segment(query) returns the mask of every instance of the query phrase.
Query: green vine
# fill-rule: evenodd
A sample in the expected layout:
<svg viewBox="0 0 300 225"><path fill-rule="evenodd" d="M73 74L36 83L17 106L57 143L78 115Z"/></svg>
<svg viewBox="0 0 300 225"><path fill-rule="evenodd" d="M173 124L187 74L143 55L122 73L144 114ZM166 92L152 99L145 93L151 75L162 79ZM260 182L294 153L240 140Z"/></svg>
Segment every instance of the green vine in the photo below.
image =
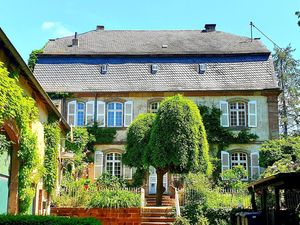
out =
<svg viewBox="0 0 300 225"><path fill-rule="evenodd" d="M18 152L19 166L19 185L18 189L19 205L19 211L21 214L28 213L35 193L35 186L38 182L41 175L39 172L40 161L38 151L37 136L31 129L32 123L38 119L38 110L33 99L25 94L22 88L18 84L17 78L11 78L8 71L4 66L2 62L0 62L0 128L4 123L6 121L16 121L20 136L20 147Z"/></svg>
<svg viewBox="0 0 300 225"><path fill-rule="evenodd" d="M55 92L51 93L48 93L49 97L53 100L60 99L68 98L72 98L74 96L73 93L63 92Z"/></svg>
<svg viewBox="0 0 300 225"><path fill-rule="evenodd" d="M95 137L95 141L92 143L90 144L96 144L94 143L101 144L108 144L112 143L115 137L117 132L116 128L110 128L98 127L98 126L96 122L93 126L89 127L87 127L87 131L92 135Z"/></svg>
<svg viewBox="0 0 300 225"><path fill-rule="evenodd" d="M44 164L45 172L43 178L45 190L50 194L51 194L56 185L56 181L58 176L58 156L59 152L60 134L60 129L59 124L55 123L44 124L45 149L45 153Z"/></svg>
<svg viewBox="0 0 300 225"><path fill-rule="evenodd" d="M4 153L5 152L9 152L9 151L11 147L11 142L7 140L6 135L0 133L0 155Z"/></svg>
<svg viewBox="0 0 300 225"><path fill-rule="evenodd" d="M28 61L28 66L31 71L33 71L35 66L38 59L37 55L43 53L43 49L36 49L38 50L34 50L30 53Z"/></svg>

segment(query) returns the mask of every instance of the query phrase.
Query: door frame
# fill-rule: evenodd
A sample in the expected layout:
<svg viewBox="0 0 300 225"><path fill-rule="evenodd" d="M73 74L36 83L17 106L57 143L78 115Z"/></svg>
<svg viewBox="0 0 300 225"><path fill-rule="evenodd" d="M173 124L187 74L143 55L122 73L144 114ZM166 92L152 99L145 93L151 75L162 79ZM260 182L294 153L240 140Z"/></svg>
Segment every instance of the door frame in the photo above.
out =
<svg viewBox="0 0 300 225"><path fill-rule="evenodd" d="M148 194L156 194L157 184L157 178L156 169L153 167L151 167L150 169L149 167L148 183ZM163 182L164 186L166 189L164 193L164 194L168 193L168 173L166 173L165 175L164 173ZM155 184L155 190L153 193L151 186L151 184ZM151 170L155 172L153 173L149 172L152 171ZM154 179L151 179L152 178ZM154 181L156 182L153 182Z"/></svg>

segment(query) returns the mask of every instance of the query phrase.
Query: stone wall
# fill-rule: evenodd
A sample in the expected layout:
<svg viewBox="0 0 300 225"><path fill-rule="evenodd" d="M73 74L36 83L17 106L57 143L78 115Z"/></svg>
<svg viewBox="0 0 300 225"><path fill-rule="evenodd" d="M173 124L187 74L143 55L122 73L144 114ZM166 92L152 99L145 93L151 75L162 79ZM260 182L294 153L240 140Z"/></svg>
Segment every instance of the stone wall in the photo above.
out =
<svg viewBox="0 0 300 225"><path fill-rule="evenodd" d="M137 225L141 224L141 209L139 208L123 208L117 209L95 208L87 209L83 208L51 208L51 215L59 216L80 217L93 217L97 219L102 222L102 225Z"/></svg>

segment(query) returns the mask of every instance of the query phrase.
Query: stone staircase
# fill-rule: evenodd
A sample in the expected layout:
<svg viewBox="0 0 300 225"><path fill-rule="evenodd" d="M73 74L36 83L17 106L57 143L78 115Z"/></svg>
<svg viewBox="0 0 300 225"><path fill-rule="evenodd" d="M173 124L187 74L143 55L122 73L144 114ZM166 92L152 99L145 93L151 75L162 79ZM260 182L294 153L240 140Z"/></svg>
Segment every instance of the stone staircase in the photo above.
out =
<svg viewBox="0 0 300 225"><path fill-rule="evenodd" d="M173 207L175 206L174 203L174 199L173 199L168 195L163 195L162 200L162 206L169 206ZM156 195L149 195L147 196L146 197L146 206L150 207L151 206L156 206Z"/></svg>
<svg viewBox="0 0 300 225"><path fill-rule="evenodd" d="M168 206L157 207L151 206L153 207L145 207L142 209L142 213L141 224L144 225L171 225L175 220L173 209L172 207Z"/></svg>

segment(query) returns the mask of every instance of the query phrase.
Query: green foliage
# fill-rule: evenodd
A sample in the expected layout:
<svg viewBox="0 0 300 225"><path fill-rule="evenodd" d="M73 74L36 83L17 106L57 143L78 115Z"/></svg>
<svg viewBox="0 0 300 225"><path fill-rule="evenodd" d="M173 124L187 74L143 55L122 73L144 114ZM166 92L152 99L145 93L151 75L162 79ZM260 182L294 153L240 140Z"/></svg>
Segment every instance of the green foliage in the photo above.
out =
<svg viewBox="0 0 300 225"><path fill-rule="evenodd" d="M275 52L272 56L274 61L274 67L275 71L278 76L279 86L281 88L281 92L279 96L279 124L284 135L287 136L288 134L299 133L299 129L298 125L300 124L300 116L299 118L300 108L300 71L299 67L300 65L300 61L295 59L293 56L294 50L290 44L286 48L275 48L274 51Z"/></svg>
<svg viewBox="0 0 300 225"><path fill-rule="evenodd" d="M298 21L298 26L300 26L300 11L296 11L298 12L295 12L296 17L297 16L299 20Z"/></svg>
<svg viewBox="0 0 300 225"><path fill-rule="evenodd" d="M175 225L190 225L189 221L185 218L183 217L176 217L175 220L176 221L172 224Z"/></svg>
<svg viewBox="0 0 300 225"><path fill-rule="evenodd" d="M95 141L95 137L91 134L88 132L86 127L74 127L67 135L66 143L66 147L67 151L73 152L75 155L75 166L76 166L78 170L80 170L84 161L88 161L86 157L88 152L92 150L88 148L88 144L89 142L93 142ZM73 135L73 141L72 138L72 133Z"/></svg>
<svg viewBox="0 0 300 225"><path fill-rule="evenodd" d="M280 173L287 173L296 172L300 172L300 163L299 161L295 161L297 162L292 161L291 157L286 157L288 158L283 158L277 161L271 166L270 166L266 169L262 175L263 178L270 176Z"/></svg>
<svg viewBox="0 0 300 225"><path fill-rule="evenodd" d="M231 144L244 144L249 143L255 141L258 137L256 134L250 133L248 129L244 129L240 131L234 131L229 128L223 127L220 124L220 117L222 113L220 109L214 106L210 107L203 105L198 105L198 107L202 116L205 129L206 129L208 142L211 144L217 144L220 150L222 150L226 147L227 147Z"/></svg>
<svg viewBox="0 0 300 225"><path fill-rule="evenodd" d="M127 184L127 186L136 187L141 187L144 183L146 175L148 171L148 169L141 168L137 168L135 173L133 175L133 183L130 185Z"/></svg>
<svg viewBox="0 0 300 225"><path fill-rule="evenodd" d="M235 190L240 191L246 190L247 183L246 183L241 180L245 177L247 177L247 172L243 166L241 165L237 165L239 166L236 166L231 169L227 170L224 173L223 171L222 177L224 178L223 182L223 186L224 186L227 188L231 188Z"/></svg>
<svg viewBox="0 0 300 225"><path fill-rule="evenodd" d="M131 167L141 168L148 168L149 162L146 156L147 146L149 142L151 131L152 126L155 119L156 115L151 113L142 114L138 115L136 119L132 122L128 129L126 145L126 152L122 155L122 159L123 163Z"/></svg>
<svg viewBox="0 0 300 225"><path fill-rule="evenodd" d="M28 215L24 216L16 215L0 215L0 225L101 225L101 224L97 219L93 218L69 218L65 217L47 216L38 216Z"/></svg>
<svg viewBox="0 0 300 225"><path fill-rule="evenodd" d="M126 185L125 181L121 178L114 176L108 173L104 173L99 177L98 178L96 182L97 187L101 190L102 189L109 189L114 190L126 187Z"/></svg>
<svg viewBox="0 0 300 225"><path fill-rule="evenodd" d="M112 127L113 128L98 127L97 123L90 127L87 127L87 130L89 134L95 137L95 140L93 141L89 141L89 144L92 145L96 143L99 144L108 144L112 143L116 135L117 131L117 129Z"/></svg>
<svg viewBox="0 0 300 225"><path fill-rule="evenodd" d="M37 55L43 53L43 49L36 49L38 50L33 50L30 55L28 61L28 66L31 71L33 71L35 66L37 62Z"/></svg>
<svg viewBox="0 0 300 225"><path fill-rule="evenodd" d="M53 100L60 99L71 98L73 97L73 93L63 92L51 92L53 93L48 93L49 97Z"/></svg>
<svg viewBox="0 0 300 225"><path fill-rule="evenodd" d="M19 209L20 213L27 213L31 204L35 191L34 185L37 184L42 172L41 165L38 153L37 140L37 135L31 131L31 124L38 119L38 110L33 99L30 97L25 95L22 88L18 84L18 79L10 77L8 71L0 61L0 128L5 121L15 120L20 133L20 147L18 152L19 164L19 185L18 189L19 203Z"/></svg>
<svg viewBox="0 0 300 225"><path fill-rule="evenodd" d="M101 190L94 196L89 204L90 209L91 208L125 208L136 207L140 207L141 203L140 195L129 191L123 190Z"/></svg>
<svg viewBox="0 0 300 225"><path fill-rule="evenodd" d="M50 194L51 194L56 185L56 183L58 175L58 157L59 153L60 135L60 129L59 124L55 123L51 123L49 124L45 124L44 127L45 150L45 154L44 163L45 172L43 178L45 190Z"/></svg>
<svg viewBox="0 0 300 225"><path fill-rule="evenodd" d="M9 151L11 147L11 142L7 140L6 136L5 135L0 133L0 155L4 153L5 152L9 152Z"/></svg>
<svg viewBox="0 0 300 225"><path fill-rule="evenodd" d="M300 160L300 136L296 137L288 137L280 139L274 140L270 140L263 143L260 150L260 166L267 168L268 166L272 166L276 161L286 158L290 158L292 162L293 161Z"/></svg>
<svg viewBox="0 0 300 225"><path fill-rule="evenodd" d="M182 173L197 169L199 166L199 146L202 147L203 156L208 154L208 147L205 143L205 139L201 121L202 119L198 109L195 103L188 99L184 98L180 95L175 96L164 99L161 104L156 118L154 122L148 146L147 157L151 165L152 165L156 168L161 168L169 170L173 172ZM210 168L210 160L204 162L207 164L201 167L204 168L209 172L206 168Z"/></svg>
<svg viewBox="0 0 300 225"><path fill-rule="evenodd" d="M211 181L203 174L199 173L195 174L188 174L185 180L186 181L185 190L186 205L184 207L182 211L183 216L190 220L190 224L195 224L199 223L201 217L205 222L205 218L207 218L210 224L214 225L225 224L229 224L230 218L229 211L233 208L240 206L246 208L250 207L250 197L245 192L233 193L223 193L221 189L217 186L212 186Z"/></svg>

